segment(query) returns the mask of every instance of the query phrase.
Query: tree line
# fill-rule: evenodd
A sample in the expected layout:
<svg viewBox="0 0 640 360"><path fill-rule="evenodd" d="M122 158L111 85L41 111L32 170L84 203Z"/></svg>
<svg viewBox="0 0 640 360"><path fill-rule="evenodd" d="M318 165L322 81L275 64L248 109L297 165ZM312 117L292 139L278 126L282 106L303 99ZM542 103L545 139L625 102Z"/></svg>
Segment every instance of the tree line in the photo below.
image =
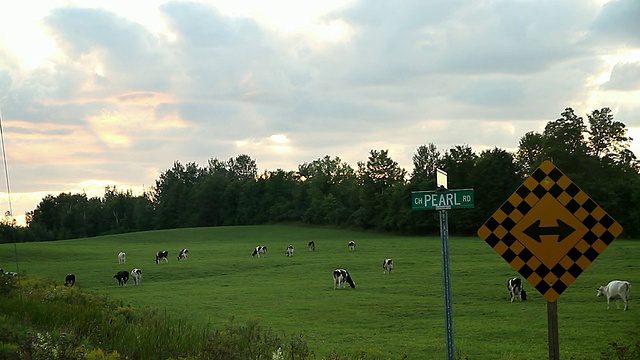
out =
<svg viewBox="0 0 640 360"><path fill-rule="evenodd" d="M437 212L411 211L411 191L433 190L436 186L436 168L448 172L448 184L451 189L474 188L474 209L452 210L449 215L449 232L455 235L473 235L484 222L543 161L549 159L624 227L623 236L638 238L640 230L640 162L629 148L631 141L624 123L615 120L609 108L594 110L585 119L575 114L574 109L566 108L556 120L547 123L542 133L528 132L521 137L516 152L511 152L497 147L477 153L467 145L456 145L442 152L432 143L418 147L412 157L413 167L409 173L390 157L387 150L371 150L366 161L361 161L354 167L336 157L327 156L299 165L297 171L269 170L259 174L256 161L245 153L224 161L212 157L204 167L192 162L185 164L176 161L171 168L162 172L152 188L141 195L119 190L114 186L106 187L104 196L88 198L86 194L62 193L56 196L48 195L27 216L27 227L18 227L6 219L0 227L1 242L54 240L86 237L126 232L189 227L248 225L285 222L420 235L432 235L440 233Z"/></svg>

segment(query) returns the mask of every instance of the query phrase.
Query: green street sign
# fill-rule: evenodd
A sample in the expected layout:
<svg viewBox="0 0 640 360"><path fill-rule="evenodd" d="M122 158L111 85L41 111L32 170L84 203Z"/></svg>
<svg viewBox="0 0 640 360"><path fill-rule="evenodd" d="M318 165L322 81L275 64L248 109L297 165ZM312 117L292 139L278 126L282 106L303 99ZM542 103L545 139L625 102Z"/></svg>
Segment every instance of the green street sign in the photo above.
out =
<svg viewBox="0 0 640 360"><path fill-rule="evenodd" d="M461 209L474 208L474 189L449 189L451 190L437 191L416 191L412 192L412 210L440 210Z"/></svg>

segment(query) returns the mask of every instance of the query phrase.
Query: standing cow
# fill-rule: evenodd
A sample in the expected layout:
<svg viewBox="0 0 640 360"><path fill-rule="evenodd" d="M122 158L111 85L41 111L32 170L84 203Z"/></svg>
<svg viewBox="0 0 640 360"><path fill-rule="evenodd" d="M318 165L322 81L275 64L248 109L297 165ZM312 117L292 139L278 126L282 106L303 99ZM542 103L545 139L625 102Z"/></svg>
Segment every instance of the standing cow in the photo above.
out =
<svg viewBox="0 0 640 360"><path fill-rule="evenodd" d="M309 249L309 251L315 251L315 242L313 241L309 241L308 245Z"/></svg>
<svg viewBox="0 0 640 360"><path fill-rule="evenodd" d="M118 280L118 285L121 286L126 286L126 284L129 279L129 272L125 270L120 270L122 271L119 271L112 277Z"/></svg>
<svg viewBox="0 0 640 360"><path fill-rule="evenodd" d="M348 246L349 250L354 250L356 246L356 245L355 241L349 241Z"/></svg>
<svg viewBox="0 0 640 360"><path fill-rule="evenodd" d="M189 254L189 250L185 248L183 249L181 249L177 257L178 260L186 260L188 258Z"/></svg>
<svg viewBox="0 0 640 360"><path fill-rule="evenodd" d="M624 310L626 311L628 308L628 300L629 302L631 284L627 281L614 280L609 282L606 286L600 286L597 290L597 297L604 295L607 299L607 310L610 306L610 300L620 300L624 301ZM619 302L617 301L616 302L617 309L619 309Z"/></svg>
<svg viewBox="0 0 640 360"><path fill-rule="evenodd" d="M139 285L141 281L142 272L141 269L137 268L134 268L131 272L131 276L135 285Z"/></svg>
<svg viewBox="0 0 640 360"><path fill-rule="evenodd" d="M68 274L67 273L65 280L65 286L68 286L73 287L76 281L76 278L74 274L72 273Z"/></svg>
<svg viewBox="0 0 640 360"><path fill-rule="evenodd" d="M389 275L392 271L394 266L393 261L392 259L385 259L382 265L383 271L386 275L388 273Z"/></svg>
<svg viewBox="0 0 640 360"><path fill-rule="evenodd" d="M334 285L334 289L339 289L341 284L344 289L346 287L345 283L347 283L352 287L350 288L355 288L356 286L350 275L350 274L347 270L343 269L335 269L333 272Z"/></svg>
<svg viewBox="0 0 640 360"><path fill-rule="evenodd" d="M293 255L294 250L294 246L292 245L290 245L287 247L286 254L288 257L292 257Z"/></svg>
<svg viewBox="0 0 640 360"><path fill-rule="evenodd" d="M523 287L522 280L518 277L507 280L507 289L510 294L510 301L513 302L517 299L521 301L526 300L526 292Z"/></svg>
<svg viewBox="0 0 640 360"><path fill-rule="evenodd" d="M162 261L163 261L166 263L168 263L168 251L160 251L156 253L156 257L155 261L157 265L158 264Z"/></svg>
<svg viewBox="0 0 640 360"><path fill-rule="evenodd" d="M118 261L120 265L125 264L126 260L126 253L124 252L119 252L118 257Z"/></svg>
<svg viewBox="0 0 640 360"><path fill-rule="evenodd" d="M255 256L260 257L260 255L266 256L267 254L267 246L256 246L252 254L252 256Z"/></svg>

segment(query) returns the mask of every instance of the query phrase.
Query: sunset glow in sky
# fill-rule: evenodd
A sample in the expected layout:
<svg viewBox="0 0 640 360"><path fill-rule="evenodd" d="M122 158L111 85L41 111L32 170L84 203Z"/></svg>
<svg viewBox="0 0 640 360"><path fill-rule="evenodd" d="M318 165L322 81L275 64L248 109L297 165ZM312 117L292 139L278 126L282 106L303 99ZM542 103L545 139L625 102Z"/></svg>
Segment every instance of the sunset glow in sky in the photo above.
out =
<svg viewBox="0 0 640 360"><path fill-rule="evenodd" d="M616 120L625 123L633 140L632 151L640 155L640 0L517 0L473 1L449 0L352 1L195 1L29 0L0 3L0 106L13 213L19 222L48 194L85 192L90 196L102 196L106 185L137 191L153 187L155 180L176 161L205 164L213 157L224 161L245 153L256 160L260 172L279 169L297 170L298 165L326 156L339 157L354 167L367 159L370 150L388 149L391 157L410 172L411 158L418 146L434 143L442 153L456 145L469 145L477 152L496 147L513 151L526 131L541 132L548 121L556 120L567 106L581 116L603 107L612 108ZM0 211L10 210L7 188L0 189Z"/></svg>

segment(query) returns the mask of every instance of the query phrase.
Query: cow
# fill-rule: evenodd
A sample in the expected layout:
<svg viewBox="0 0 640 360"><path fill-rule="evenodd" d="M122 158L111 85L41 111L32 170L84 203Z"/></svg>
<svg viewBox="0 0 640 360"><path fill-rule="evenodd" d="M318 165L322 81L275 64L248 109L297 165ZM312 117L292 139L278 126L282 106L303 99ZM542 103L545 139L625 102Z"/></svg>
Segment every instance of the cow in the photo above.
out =
<svg viewBox="0 0 640 360"><path fill-rule="evenodd" d="M189 254L189 250L185 248L183 249L181 249L177 257L178 260L186 260L188 258Z"/></svg>
<svg viewBox="0 0 640 360"><path fill-rule="evenodd" d="M262 255L266 256L267 254L267 247L265 246L256 246L252 254L252 256L255 256L260 257L260 255Z"/></svg>
<svg viewBox="0 0 640 360"><path fill-rule="evenodd" d="M611 308L610 307L610 300L622 300L624 303L624 311L628 310L628 300L629 302L631 284L628 281L614 280L609 282L606 286L600 286L597 290L597 295L598 297L603 295L607 297L607 309ZM617 310L619 308L619 302L616 301Z"/></svg>
<svg viewBox="0 0 640 360"><path fill-rule="evenodd" d="M18 274L17 272L10 271L5 273L6 275L15 277L19 275Z"/></svg>
<svg viewBox="0 0 640 360"><path fill-rule="evenodd" d="M507 289L510 294L510 301L513 302L517 299L521 301L526 300L526 292L523 287L522 280L516 277L517 278L512 278L507 281Z"/></svg>
<svg viewBox="0 0 640 360"><path fill-rule="evenodd" d="M76 278L74 274L72 273L68 274L67 274L65 278L65 286L68 286L73 287L76 281Z"/></svg>
<svg viewBox="0 0 640 360"><path fill-rule="evenodd" d="M315 251L315 242L313 241L309 241L308 245L309 251Z"/></svg>
<svg viewBox="0 0 640 360"><path fill-rule="evenodd" d="M350 274L347 270L343 269L335 269L333 272L334 285L334 289L339 289L341 284L344 289L346 287L345 283L350 283L348 284L352 287L350 288L355 288L356 286L350 275Z"/></svg>
<svg viewBox="0 0 640 360"><path fill-rule="evenodd" d="M132 269L131 274L132 280L133 278L134 285L139 285L141 281L142 272L141 269L137 268L133 268L135 269Z"/></svg>
<svg viewBox="0 0 640 360"><path fill-rule="evenodd" d="M122 271L119 271L112 277L118 280L118 285L121 286L126 286L126 284L129 278L129 272L125 270L120 270Z"/></svg>
<svg viewBox="0 0 640 360"><path fill-rule="evenodd" d="M394 266L393 264L393 260L391 259L385 259L382 265L383 271L386 275L386 273L390 274L392 271Z"/></svg>
<svg viewBox="0 0 640 360"><path fill-rule="evenodd" d="M286 254L288 257L292 257L293 255L294 250L294 246L292 245L290 245L287 247Z"/></svg>
<svg viewBox="0 0 640 360"><path fill-rule="evenodd" d="M355 241L349 241L348 246L349 250L354 250L356 246L356 245Z"/></svg>
<svg viewBox="0 0 640 360"><path fill-rule="evenodd" d="M162 250L164 251L158 251L156 254L156 256L155 263L159 265L160 261L165 261L163 262L168 263L168 251Z"/></svg>
<svg viewBox="0 0 640 360"><path fill-rule="evenodd" d="M124 252L119 252L118 257L118 261L120 265L125 264L126 260L126 253Z"/></svg>

